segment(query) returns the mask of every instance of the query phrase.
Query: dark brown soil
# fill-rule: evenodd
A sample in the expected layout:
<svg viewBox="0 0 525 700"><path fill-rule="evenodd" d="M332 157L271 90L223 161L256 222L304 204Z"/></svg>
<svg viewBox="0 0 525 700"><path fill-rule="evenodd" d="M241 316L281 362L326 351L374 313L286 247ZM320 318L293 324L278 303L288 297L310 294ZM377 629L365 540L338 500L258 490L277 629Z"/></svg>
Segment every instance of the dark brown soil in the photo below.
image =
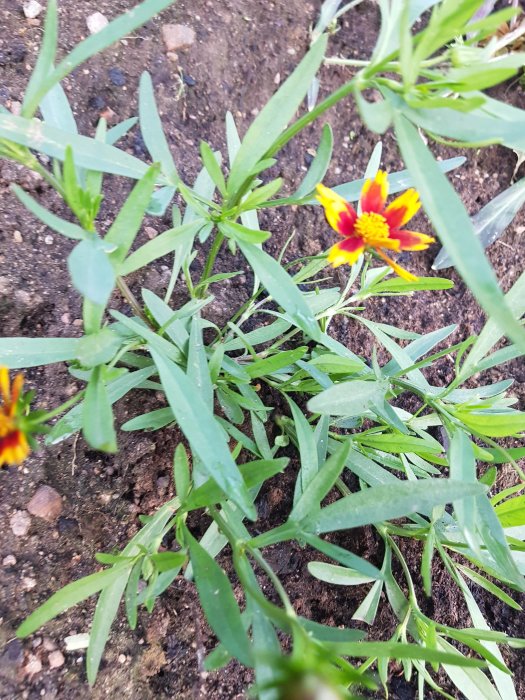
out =
<svg viewBox="0 0 525 700"><path fill-rule="evenodd" d="M17 562L0 568L0 698L99 699L117 694L124 698L208 698L229 700L245 697L252 675L235 663L210 676L201 670L202 653L213 646L213 638L200 612L194 587L180 577L149 615L142 612L137 632L130 632L122 615L114 627L95 689L87 688L82 652L64 652L64 636L89 630L94 603L82 604L22 643L14 638L14 630L24 617L60 586L95 570L93 553L122 547L138 527L138 513L152 513L173 491L169 481L171 454L179 437L174 430L147 434L119 434L120 453L107 457L91 451L80 437L32 455L21 470L9 469L0 473L0 559L13 555ZM91 134L101 112L120 121L137 113L136 90L143 69L151 72L168 139L182 175L190 183L200 167L197 147L201 138L225 152L224 114L231 109L242 132L307 49L311 25L321 4L291 0L270 2L182 0L157 19L79 69L64 82L82 133ZM71 243L48 231L22 208L8 189L16 181L60 212L62 207L43 182L4 160L0 164L0 335L72 336L81 334L80 300L70 284L64 263ZM484 319L470 294L452 272L457 285L451 291L367 302L368 317L422 333L457 322L456 341L480 330ZM327 624L347 626L364 592L326 585L310 578L305 567L312 554L293 545L280 545L268 554L300 614ZM16 0L0 0L0 102L16 111L41 39L42 27L28 24ZM451 178L472 213L510 183L515 163L513 151L495 147L467 153L468 163ZM330 185L361 177L377 137L362 126L352 102L347 100L327 116L335 131L336 153L326 181ZM274 210L260 222L274 234L267 249L276 254L292 231L297 231L287 258L317 253L328 246L332 237L318 210ZM367 58L379 25L376 6L368 1L348 14L339 33L332 40L330 53ZM86 34L85 17L98 10L110 18L131 6L131 0L62 0L60 50L68 50ZM55 524L32 517L28 535L16 538L9 524L14 512L23 509L40 484L52 485L63 496L63 513ZM521 214L489 254L505 290L514 282L522 268L524 218ZM39 406L52 407L79 388L64 367L52 366L28 371L28 384L37 389ZM469 624L467 613L449 579L436 564L434 602L421 601L440 621L460 625ZM320 123L285 148L275 169L292 188L306 169L309 148L316 147ZM289 510L293 468L291 474L271 481L260 498L261 529L283 520ZM175 62L167 57L160 36L161 24L169 22L187 24L196 30L197 42ZM514 636L525 636L525 620L476 588L477 598L490 623ZM220 323L249 291L246 276L218 288L210 313ZM377 564L382 547L371 530L342 533L340 542ZM332 333L355 352L366 355L372 346L368 332L344 319L333 326ZM131 183L112 178L100 214L102 228L110 222ZM135 275L131 285L159 291L167 285L169 259L149 271ZM118 406L118 424L142 411L145 400L155 405L156 397L135 395ZM505 654L516 677L519 697L525 697L525 668L522 654L513 651ZM401 167L394 138L389 132L384 138L383 166L390 171ZM392 634L395 623L386 605L371 633L386 639ZM394 672L391 681L391 698L415 698L415 689ZM325 93L349 76L345 69L323 69L322 89ZM411 257L410 268L427 275L436 249ZM134 129L122 146L142 159L147 157L140 134ZM515 361L505 370L516 379L515 394L524 400L524 366ZM451 379L452 363L445 357L431 379L439 385ZM49 650L55 645L65 653L65 664L56 670L49 667ZM521 87L512 84L505 94L510 101L525 106ZM146 224L163 231L169 222L151 218ZM406 553L416 572L419 553L414 549ZM502 469L497 485L507 485L512 477ZM206 522L196 523L196 534L205 530ZM422 231L427 225L422 215L417 223ZM127 310L119 298L112 306ZM506 376L493 370L490 380ZM231 270L231 259L220 263ZM443 157L453 154L437 149Z"/></svg>

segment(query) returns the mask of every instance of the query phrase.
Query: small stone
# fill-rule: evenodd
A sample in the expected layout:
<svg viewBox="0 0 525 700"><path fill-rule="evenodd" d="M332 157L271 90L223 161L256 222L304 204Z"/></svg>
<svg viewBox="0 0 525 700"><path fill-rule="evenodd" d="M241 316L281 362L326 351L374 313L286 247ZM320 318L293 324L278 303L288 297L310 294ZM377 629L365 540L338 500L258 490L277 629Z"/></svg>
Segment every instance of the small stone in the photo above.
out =
<svg viewBox="0 0 525 700"><path fill-rule="evenodd" d="M10 555L5 556L2 561L2 565L5 567L11 567L15 565L17 560L16 559L14 555L10 554Z"/></svg>
<svg viewBox="0 0 525 700"><path fill-rule="evenodd" d="M62 511L62 500L59 493L51 487L46 485L42 485L37 490L27 505L27 509L31 514L41 518L49 522L56 520Z"/></svg>
<svg viewBox="0 0 525 700"><path fill-rule="evenodd" d="M281 81L281 78L280 73L276 73L276 74L274 77L274 83L275 85L279 85Z"/></svg>
<svg viewBox="0 0 525 700"><path fill-rule="evenodd" d="M190 87L194 87L196 84L196 80L191 76L185 73L183 73L183 82Z"/></svg>
<svg viewBox="0 0 525 700"><path fill-rule="evenodd" d="M195 32L192 28L185 25L175 24L167 24L162 26L161 31L163 40L167 51L171 52L186 49L193 45L195 41Z"/></svg>
<svg viewBox="0 0 525 700"><path fill-rule="evenodd" d="M86 18L86 22L88 29L91 34L94 34L100 31L109 24L108 20L101 12L95 12Z"/></svg>
<svg viewBox="0 0 525 700"><path fill-rule="evenodd" d="M42 664L40 660L34 655L30 654L27 662L23 669L25 675L27 675L30 677L34 676L42 670Z"/></svg>
<svg viewBox="0 0 525 700"><path fill-rule="evenodd" d="M73 326L77 327L81 327L83 324L83 320L81 319L74 319L73 322Z"/></svg>
<svg viewBox="0 0 525 700"><path fill-rule="evenodd" d="M46 637L43 640L43 647L46 651L50 652L56 650L57 646L55 642L51 639Z"/></svg>
<svg viewBox="0 0 525 700"><path fill-rule="evenodd" d="M17 243L21 243L23 242L23 238L21 233L19 230L15 230L13 233L13 240Z"/></svg>
<svg viewBox="0 0 525 700"><path fill-rule="evenodd" d="M43 11L43 6L36 0L27 0L23 5L23 11L26 18L30 19L34 19Z"/></svg>
<svg viewBox="0 0 525 700"><path fill-rule="evenodd" d="M31 521L30 516L28 512L24 510L20 511L17 511L11 516L10 521L10 526L12 531L15 536L21 537L25 536L28 532L30 527Z"/></svg>
<svg viewBox="0 0 525 700"><path fill-rule="evenodd" d="M118 661L121 665L122 664L126 663L127 659L126 655L121 653L118 657Z"/></svg>
<svg viewBox="0 0 525 700"><path fill-rule="evenodd" d="M58 668L64 665L65 661L64 656L60 650L55 650L50 653L48 657L48 661L50 669Z"/></svg>
<svg viewBox="0 0 525 700"><path fill-rule="evenodd" d="M100 117L105 119L108 124L112 124L116 123L117 117L116 113L108 106L103 110L100 113Z"/></svg>
<svg viewBox="0 0 525 700"><path fill-rule="evenodd" d="M23 577L22 580L22 588L25 590L32 590L37 584L36 580L34 578L28 577Z"/></svg>
<svg viewBox="0 0 525 700"><path fill-rule="evenodd" d="M44 239L45 244L48 245L52 245L54 240L53 236L51 235L46 235Z"/></svg>
<svg viewBox="0 0 525 700"><path fill-rule="evenodd" d="M61 320L65 325L69 325L71 322L70 314L66 312L61 316Z"/></svg>
<svg viewBox="0 0 525 700"><path fill-rule="evenodd" d="M12 101L10 107L10 112L16 116L20 116L22 110L22 106L21 102L17 101Z"/></svg>
<svg viewBox="0 0 525 700"><path fill-rule="evenodd" d="M175 52L167 52L167 58L171 61L175 63L178 61L178 54Z"/></svg>
<svg viewBox="0 0 525 700"><path fill-rule="evenodd" d="M123 73L119 68L114 67L109 69L108 73L110 80L112 84L118 87L124 86L126 82L126 79Z"/></svg>

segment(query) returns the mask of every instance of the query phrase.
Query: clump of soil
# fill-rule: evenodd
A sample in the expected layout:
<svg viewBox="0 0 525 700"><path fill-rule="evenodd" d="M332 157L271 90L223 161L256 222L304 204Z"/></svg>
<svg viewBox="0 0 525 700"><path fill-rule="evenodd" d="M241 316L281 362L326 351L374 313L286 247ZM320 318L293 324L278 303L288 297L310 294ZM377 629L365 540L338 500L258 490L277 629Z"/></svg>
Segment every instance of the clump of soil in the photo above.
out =
<svg viewBox="0 0 525 700"><path fill-rule="evenodd" d="M210 698L229 700L244 698L253 675L235 662L213 675L202 672L202 658L215 642L200 610L193 584L178 578L149 615L141 613L137 632L129 632L122 613L115 624L95 688L89 691L84 672L84 650L65 652L64 637L88 631L95 603L87 600L27 640L16 641L13 631L24 618L58 588L95 570L93 553L121 548L138 529L138 513L151 513L170 496L171 456L180 436L174 429L155 433L119 435L120 452L114 457L95 453L78 436L33 455L21 470L9 469L0 474L1 576L0 591L0 697L7 700L18 698L103 698L116 694L126 698ZM201 138L225 153L224 114L231 109L241 133L309 47L309 29L321 5L294 0L269 2L182 0L158 18L80 68L63 82L82 133L91 134L101 114L115 123L137 114L137 83L144 68L151 73L168 139L182 177L191 183L200 168L198 145ZM40 179L11 163L0 161L0 322L2 336L80 336L82 329L80 300L70 283L64 263L72 243L47 229L20 206L8 188L14 181L61 214L63 207ZM480 331L485 318L454 271L448 271L457 283L453 290L401 299L376 299L367 303L367 317L425 333L453 322L458 324L454 341ZM310 577L305 566L313 554L293 544L275 546L268 554L300 614L326 624L347 626L363 595L362 591L326 585ZM26 19L16 3L0 1L0 102L16 112L41 40L42 24ZM473 213L511 182L516 156L503 147L467 152L467 164L450 176L469 210ZM329 185L361 177L377 137L364 129L352 101L346 100L326 115L335 132L335 156L325 182ZM267 250L276 255L293 230L297 233L287 253L287 259L321 252L334 240L318 209L306 208L272 210L261 217L261 226L273 232ZM346 15L329 51L357 58L369 57L378 28L378 13L374 4L365 2ZM70 50L87 32L86 18L97 10L110 18L129 7L128 2L82 0L61 8L60 51ZM53 407L80 388L62 365L28 370L27 382L37 390L40 407ZM306 171L322 125L318 123L285 147L274 170L292 189ZM522 256L515 256L525 226L520 214L502 240L491 247L490 258L506 290L521 272ZM422 601L441 622L469 625L468 613L437 562L433 601ZM294 468L287 475L272 479L261 494L259 528L283 521L289 511ZM525 636L525 620L476 587L474 592L488 622L514 636ZM250 290L245 274L212 289L217 296L208 313L220 323ZM42 484L57 490L62 500L62 511L52 522L27 513L28 503ZM382 548L371 529L340 533L339 543L378 564ZM358 354L369 355L372 342L366 330L345 318L333 324L333 335ZM181 24L195 30L196 42L176 56L167 54L160 32L165 23ZM108 177L100 218L102 228L109 226L131 183ZM171 260L161 260L153 269L133 275L131 287L165 290ZM117 412L118 424L159 403L151 394L137 392L120 403ZM491 382L509 374L516 378L515 393L523 401L524 367L516 362L490 373ZM322 92L328 92L350 76L346 69L324 68L321 74ZM385 134L383 164L388 171L402 168L392 133ZM518 651L505 652L515 676L520 697L525 697L525 669ZM148 158L140 132L135 128L120 146L140 158ZM371 634L388 639L396 624L386 605ZM413 271L428 274L436 248L409 258ZM393 674L391 698L414 698L414 687ZM445 357L429 379L440 385L452 379L452 362ZM169 220L149 219L139 237L139 243L170 226ZM523 106L522 88L512 85L510 99ZM413 547L406 553L416 572L420 553ZM226 253L219 265L231 271L233 262ZM416 228L426 231L429 224L420 215ZM497 482L501 487L509 477L503 469ZM116 296L112 307L128 311ZM436 152L445 158L453 153L439 147ZM204 252L199 252L195 268L203 265ZM194 522L196 535L207 525ZM333 272L336 283L346 272ZM459 697L443 678L449 693Z"/></svg>

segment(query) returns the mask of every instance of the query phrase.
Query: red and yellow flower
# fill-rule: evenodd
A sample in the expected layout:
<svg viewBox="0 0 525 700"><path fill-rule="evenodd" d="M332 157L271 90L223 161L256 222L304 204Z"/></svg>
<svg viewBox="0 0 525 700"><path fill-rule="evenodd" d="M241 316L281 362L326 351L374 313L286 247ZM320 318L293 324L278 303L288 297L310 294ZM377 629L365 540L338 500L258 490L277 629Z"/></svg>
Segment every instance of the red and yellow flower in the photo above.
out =
<svg viewBox="0 0 525 700"><path fill-rule="evenodd" d="M22 463L27 457L30 451L30 447L22 424L23 418L20 400L24 380L22 374L17 374L11 385L8 369L0 366L0 467L4 465L17 465Z"/></svg>
<svg viewBox="0 0 525 700"><path fill-rule="evenodd" d="M360 199L360 214L340 195L321 184L317 185L317 193L316 197L323 207L328 222L333 229L343 236L343 240L332 247L328 255L329 262L335 267L345 263L353 265L366 250L372 250L388 264L399 276L408 281L416 281L418 278L400 266L386 254L385 250L396 252L405 251L418 251L426 249L435 239L428 235L403 228L408 221L415 215L421 206L418 193L413 189L408 189L387 206L388 186L387 173L379 170L374 179L368 179L362 189Z"/></svg>

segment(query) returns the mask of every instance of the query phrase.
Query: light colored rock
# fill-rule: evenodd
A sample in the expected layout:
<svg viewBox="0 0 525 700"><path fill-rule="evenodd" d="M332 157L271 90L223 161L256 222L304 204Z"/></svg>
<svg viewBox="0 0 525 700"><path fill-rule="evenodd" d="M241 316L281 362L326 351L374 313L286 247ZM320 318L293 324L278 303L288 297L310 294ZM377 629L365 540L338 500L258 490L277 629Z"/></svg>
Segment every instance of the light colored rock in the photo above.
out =
<svg viewBox="0 0 525 700"><path fill-rule="evenodd" d="M43 11L43 6L36 0L27 0L23 5L23 11L26 18L30 19L34 19Z"/></svg>
<svg viewBox="0 0 525 700"><path fill-rule="evenodd" d="M22 578L22 588L25 590L32 590L37 584L36 580L33 578L26 576Z"/></svg>
<svg viewBox="0 0 525 700"><path fill-rule="evenodd" d="M20 231L19 230L15 230L13 233L13 240L17 243L22 243L23 241L23 237Z"/></svg>
<svg viewBox="0 0 525 700"><path fill-rule="evenodd" d="M50 653L48 657L48 662L51 669L60 667L64 665L65 661L64 656L60 650L55 650Z"/></svg>
<svg viewBox="0 0 525 700"><path fill-rule="evenodd" d="M192 28L185 25L175 24L166 24L161 27L162 36L167 52L174 52L186 49L192 46L195 42L195 32Z"/></svg>
<svg viewBox="0 0 525 700"><path fill-rule="evenodd" d="M27 505L27 509L31 514L41 518L49 522L56 520L62 511L62 500L59 493L51 487L46 485L42 485L37 490Z"/></svg>
<svg viewBox="0 0 525 700"><path fill-rule="evenodd" d="M6 556L5 556L2 561L2 565L5 567L10 567L15 565L17 560L16 559L14 555L10 554Z"/></svg>
<svg viewBox="0 0 525 700"><path fill-rule="evenodd" d="M10 521L10 526L12 531L15 536L21 537L25 536L28 532L30 527L31 521L30 516L28 512L24 510L20 511L17 511L11 516Z"/></svg>
<svg viewBox="0 0 525 700"><path fill-rule="evenodd" d="M42 664L40 660L34 655L30 653L28 660L23 669L25 675L31 677L39 673L42 669Z"/></svg>
<svg viewBox="0 0 525 700"><path fill-rule="evenodd" d="M64 640L66 651L72 651L87 648L89 644L89 640L90 636L89 633L79 633L70 635L64 638Z"/></svg>
<svg viewBox="0 0 525 700"><path fill-rule="evenodd" d="M109 24L108 20L101 12L95 12L86 18L86 22L89 32L93 34L97 33Z"/></svg>

